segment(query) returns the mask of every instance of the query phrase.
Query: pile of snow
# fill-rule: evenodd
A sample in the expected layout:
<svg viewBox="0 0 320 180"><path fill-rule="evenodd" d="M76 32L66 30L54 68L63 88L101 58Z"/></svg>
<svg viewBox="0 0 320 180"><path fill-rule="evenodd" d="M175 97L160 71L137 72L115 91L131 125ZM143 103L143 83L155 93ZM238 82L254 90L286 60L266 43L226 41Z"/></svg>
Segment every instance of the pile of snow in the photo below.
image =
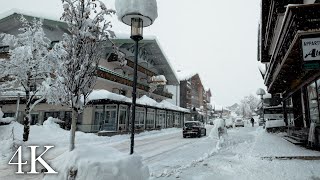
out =
<svg viewBox="0 0 320 180"><path fill-rule="evenodd" d="M44 179L67 179L66 177L71 167L78 170L76 178L77 180L86 179L112 179L119 180L136 179L143 180L149 178L149 168L143 165L141 156L135 155L131 156L122 153L112 147L110 142L114 142L120 139L124 139L129 140L128 136L118 137L114 139L107 137L102 137L92 134L88 134L81 132L76 132L75 145L76 147L74 151L69 152L69 146L70 132L60 128L58 124L55 123L56 119L50 117L42 125L36 125L30 126L30 131L29 140L23 143L23 152L27 147L29 145L36 145L40 147L39 151L44 151L43 146L53 145L54 147L47 152L44 157L46 160L58 174L52 175L46 175ZM8 125L0 126L0 142L1 146L0 155L0 166L11 171L13 176L14 167L7 164L15 151L13 148L14 144L22 144L23 125L16 122L14 122ZM29 159L29 154L25 152L24 157ZM40 173L39 177L43 175Z"/></svg>
<svg viewBox="0 0 320 180"><path fill-rule="evenodd" d="M50 117L45 121L43 123L43 127L50 128L59 128L61 127L57 124L55 123L65 122L61 120L54 118Z"/></svg>
<svg viewBox="0 0 320 180"><path fill-rule="evenodd" d="M142 164L142 157L137 155L129 155L121 153L113 148L109 147L98 148L90 146L84 146L80 148L76 148L73 152L67 152L56 158L52 163L52 167L59 173L56 175L45 175L44 180L68 179L67 176L70 169L77 170L77 174L75 179L80 180L85 180L89 179L102 180L108 179L117 180L126 180L130 179L145 180L149 179L149 169Z"/></svg>
<svg viewBox="0 0 320 180"><path fill-rule="evenodd" d="M225 122L224 120L219 118L220 119L216 119L214 122L214 126L211 131L209 135L210 138L218 138L219 140L219 130L217 129L221 128L223 129L225 133L227 133L227 129L225 127Z"/></svg>
<svg viewBox="0 0 320 180"><path fill-rule="evenodd" d="M14 117L8 117L4 118L0 118L0 123L12 123L10 122L15 121L15 118Z"/></svg>
<svg viewBox="0 0 320 180"><path fill-rule="evenodd" d="M166 85L167 81L164 75L160 75L156 76L152 76L150 80L151 80L152 83L157 83L162 85Z"/></svg>
<svg viewBox="0 0 320 180"><path fill-rule="evenodd" d="M13 117L9 117L3 118L4 113L2 111L0 106L0 123L10 123L16 119Z"/></svg>

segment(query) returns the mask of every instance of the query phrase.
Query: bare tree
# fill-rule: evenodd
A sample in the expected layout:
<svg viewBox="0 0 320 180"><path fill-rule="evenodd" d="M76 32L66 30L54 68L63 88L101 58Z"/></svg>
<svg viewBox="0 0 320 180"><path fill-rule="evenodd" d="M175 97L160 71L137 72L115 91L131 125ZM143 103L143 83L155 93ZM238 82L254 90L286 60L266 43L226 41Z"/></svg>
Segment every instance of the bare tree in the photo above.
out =
<svg viewBox="0 0 320 180"><path fill-rule="evenodd" d="M259 99L251 94L249 96L245 96L240 102L240 109L239 107L240 112L239 113L243 115L241 116L247 117L251 117L253 112L254 112L254 109L257 108L258 102L259 104Z"/></svg>

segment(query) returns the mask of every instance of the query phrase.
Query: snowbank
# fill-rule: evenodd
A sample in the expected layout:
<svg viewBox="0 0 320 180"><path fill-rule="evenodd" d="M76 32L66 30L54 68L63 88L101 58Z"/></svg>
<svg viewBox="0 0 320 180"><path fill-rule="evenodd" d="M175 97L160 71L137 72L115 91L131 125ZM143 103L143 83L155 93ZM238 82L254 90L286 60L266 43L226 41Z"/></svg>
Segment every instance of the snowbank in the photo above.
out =
<svg viewBox="0 0 320 180"><path fill-rule="evenodd" d="M139 180L147 180L149 177L149 169L142 164L142 157L135 155L127 155L120 152L112 148L108 147L98 148L91 146L84 146L80 148L76 148L73 152L67 152L57 158L52 162L52 167L60 174L56 175L46 175L43 180L63 180L67 179L67 175L70 169L77 170L76 180L87 180L89 179L102 180L110 179L115 180L126 180L130 179Z"/></svg>
<svg viewBox="0 0 320 180"><path fill-rule="evenodd" d="M16 119L12 117L9 117L3 118L4 113L2 111L0 106L0 123L10 123Z"/></svg>
<svg viewBox="0 0 320 180"><path fill-rule="evenodd" d="M55 129L55 128L59 128L61 127L57 124L56 123L64 122L60 120L55 118L50 117L45 121L43 123L43 127Z"/></svg>
<svg viewBox="0 0 320 180"><path fill-rule="evenodd" d="M210 138L219 138L219 133L218 129L220 128L224 129L225 134L227 131L227 129L225 127L225 123L223 119L216 119L214 122L214 126L211 131L209 135Z"/></svg>
<svg viewBox="0 0 320 180"><path fill-rule="evenodd" d="M58 174L52 175L47 175L43 178L47 180L53 179L56 180L65 180L70 168L77 169L77 180L93 179L98 180L110 179L117 180L138 179L144 180L149 178L149 169L142 164L142 158L137 155L130 156L122 153L111 147L111 142L117 142L119 139L128 140L128 136L119 137L114 139L107 137L100 137L93 134L88 134L81 132L76 132L76 147L74 151L69 152L69 144L70 132L60 128L55 122L57 119L50 117L43 124L43 126L35 125L30 127L30 133L29 140L25 142L23 148L27 148L28 145L36 145L40 147L39 152L44 150L43 146L53 145L54 147L47 152L44 157L46 160ZM14 152L13 148L14 144L21 145L22 143L23 125L16 122L14 122L8 125L0 126L0 167L9 168L14 175L12 167L7 164ZM25 152L24 158L29 159L30 155ZM40 173L39 177L43 175Z"/></svg>
<svg viewBox="0 0 320 180"><path fill-rule="evenodd" d="M15 118L14 117L8 117L4 118L0 118L0 123L12 123L10 122L15 121Z"/></svg>

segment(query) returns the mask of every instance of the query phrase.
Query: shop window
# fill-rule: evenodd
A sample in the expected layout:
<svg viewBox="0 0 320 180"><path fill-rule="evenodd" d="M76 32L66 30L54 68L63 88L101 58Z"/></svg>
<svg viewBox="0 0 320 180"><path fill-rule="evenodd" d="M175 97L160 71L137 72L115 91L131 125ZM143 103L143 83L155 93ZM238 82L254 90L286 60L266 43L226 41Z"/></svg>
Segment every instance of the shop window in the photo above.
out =
<svg viewBox="0 0 320 180"><path fill-rule="evenodd" d="M318 94L316 86L316 84L315 82L311 84L307 87L308 94L308 98L309 108L310 118L311 122L319 123L319 117L318 100Z"/></svg>
<svg viewBox="0 0 320 180"><path fill-rule="evenodd" d="M136 113L135 117L136 115L135 120L135 125L137 129L142 129L144 126L145 112L144 108L136 108Z"/></svg>
<svg viewBox="0 0 320 180"><path fill-rule="evenodd" d="M164 128L166 127L165 114L166 116L165 111L161 110L160 110L157 112L156 127L157 128Z"/></svg>
<svg viewBox="0 0 320 180"><path fill-rule="evenodd" d="M148 109L147 114L147 118L146 125L147 123L147 128L149 128L149 129L154 127L155 115L155 110L153 109Z"/></svg>
<svg viewBox="0 0 320 180"><path fill-rule="evenodd" d="M96 106L95 113L94 124L95 122L94 129L95 130L115 130L115 126L117 114L117 106L115 105L109 105L105 106Z"/></svg>
<svg viewBox="0 0 320 180"><path fill-rule="evenodd" d="M127 112L128 114L127 109L127 107L125 106L120 106L119 115L119 125L118 129L119 131L123 131L126 130Z"/></svg>

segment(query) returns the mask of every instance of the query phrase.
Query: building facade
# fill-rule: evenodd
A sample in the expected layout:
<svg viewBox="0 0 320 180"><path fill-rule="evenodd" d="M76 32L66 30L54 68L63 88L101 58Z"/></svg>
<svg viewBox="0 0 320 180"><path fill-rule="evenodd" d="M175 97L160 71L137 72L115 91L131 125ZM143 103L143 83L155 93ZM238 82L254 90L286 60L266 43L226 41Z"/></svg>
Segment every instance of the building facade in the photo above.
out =
<svg viewBox="0 0 320 180"><path fill-rule="evenodd" d="M119 60L110 42L106 42L104 53L97 70L97 81L93 93L99 93L100 98L92 98L82 115L79 116L78 129L85 132L96 132L101 131L122 132L129 131L131 102L133 79L133 74L134 42L129 38L124 37L120 38L112 39L113 42L125 56L127 63L123 66ZM136 112L136 128L139 130L164 128L173 127L181 127L184 120L184 116L188 111L175 105L166 102L174 96L167 90L167 86L178 86L179 82L159 43L155 37L145 37L140 43L138 62L138 73L137 96L140 100ZM48 117L52 117L60 119L65 122L63 126L68 129L71 121L71 110L65 106L50 105L42 102L31 111L32 117L31 124L42 124ZM25 98L24 93L20 91L19 102L17 92L11 91L9 92L2 92L0 96L0 101L5 117L14 116L18 110L17 121L22 121L23 117ZM62 35L68 32L66 23L54 20L43 19L43 28L46 35L52 42L58 42L62 39ZM0 20L0 32L15 35L19 34L18 30L21 26L19 18L23 13L12 13ZM152 76L164 75L167 81L167 85L162 85L154 86L150 80ZM0 43L0 56L3 58L8 58L9 45ZM29 15L23 14L28 21L36 18ZM150 100L154 103L149 104ZM149 99L145 100L147 96Z"/></svg>
<svg viewBox="0 0 320 180"><path fill-rule="evenodd" d="M180 79L180 106L187 109L190 109L191 113L189 120L198 120L203 122L207 122L210 115L209 112L212 111L212 107L210 103L211 101L211 90L209 89L206 90L203 85L201 80L199 74L195 74L187 77L184 77Z"/></svg>
<svg viewBox="0 0 320 180"><path fill-rule="evenodd" d="M274 97L279 96L282 100L282 104L284 111L284 118L289 130L289 136L293 138L297 141L319 147L320 143L320 115L319 111L320 75L320 67L319 63L320 57L320 14L318 13L320 9L320 5L318 0L297 0L293 1L267 0L262 0L261 7L261 21L259 27L258 56L258 60L265 65L265 69L261 71L268 92ZM290 111L286 111L289 107Z"/></svg>

